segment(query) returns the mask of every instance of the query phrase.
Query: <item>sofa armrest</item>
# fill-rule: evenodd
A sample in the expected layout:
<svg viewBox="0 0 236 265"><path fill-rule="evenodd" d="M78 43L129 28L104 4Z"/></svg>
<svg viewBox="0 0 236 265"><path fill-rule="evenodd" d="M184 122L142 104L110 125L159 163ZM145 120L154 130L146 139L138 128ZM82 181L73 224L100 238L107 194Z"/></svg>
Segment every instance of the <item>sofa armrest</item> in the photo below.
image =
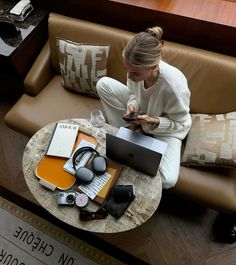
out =
<svg viewBox="0 0 236 265"><path fill-rule="evenodd" d="M30 70L26 76L24 82L25 93L30 95L33 96L37 95L50 80L52 78L53 74L53 70L51 62L49 41L47 41L34 63Z"/></svg>

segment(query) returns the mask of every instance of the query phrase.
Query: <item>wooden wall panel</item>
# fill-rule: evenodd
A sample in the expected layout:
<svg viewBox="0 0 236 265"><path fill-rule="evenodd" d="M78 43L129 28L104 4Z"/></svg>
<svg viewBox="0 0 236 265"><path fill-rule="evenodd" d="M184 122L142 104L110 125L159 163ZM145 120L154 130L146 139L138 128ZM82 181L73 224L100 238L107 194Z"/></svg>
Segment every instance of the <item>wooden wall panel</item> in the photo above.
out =
<svg viewBox="0 0 236 265"><path fill-rule="evenodd" d="M236 56L236 3L230 0L227 1L223 0L95 0L66 0L48 0L38 1L34 0L39 4L41 3L52 11L67 15L108 25L136 32L143 30L147 27L155 25L159 25L163 27L164 31L164 38L168 40L230 55Z"/></svg>
<svg viewBox="0 0 236 265"><path fill-rule="evenodd" d="M168 40L201 48L218 52L225 54L236 56L236 3L220 0L141 0L137 1L129 0L109 0L115 5L119 6L120 11L122 14L122 20L127 22L126 26L135 31L143 30L146 27L152 25L158 25L162 26L165 32L164 38Z"/></svg>

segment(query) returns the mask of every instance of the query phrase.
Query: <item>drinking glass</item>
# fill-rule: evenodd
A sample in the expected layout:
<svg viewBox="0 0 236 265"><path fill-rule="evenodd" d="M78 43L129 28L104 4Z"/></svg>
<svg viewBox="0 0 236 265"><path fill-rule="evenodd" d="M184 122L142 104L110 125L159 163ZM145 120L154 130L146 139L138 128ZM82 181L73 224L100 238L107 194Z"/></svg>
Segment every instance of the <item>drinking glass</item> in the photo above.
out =
<svg viewBox="0 0 236 265"><path fill-rule="evenodd" d="M105 118L101 110L100 109L96 109L92 111L90 117L91 124L95 127L99 129L96 131L96 135L102 137L105 135L105 129L104 131L103 127L105 123Z"/></svg>

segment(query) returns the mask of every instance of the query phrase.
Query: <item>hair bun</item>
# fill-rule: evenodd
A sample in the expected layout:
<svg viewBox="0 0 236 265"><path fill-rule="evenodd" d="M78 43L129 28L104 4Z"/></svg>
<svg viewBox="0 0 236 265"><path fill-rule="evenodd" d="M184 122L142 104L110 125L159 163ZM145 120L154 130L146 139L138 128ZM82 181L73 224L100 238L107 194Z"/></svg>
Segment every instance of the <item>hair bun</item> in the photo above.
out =
<svg viewBox="0 0 236 265"><path fill-rule="evenodd" d="M145 29L147 30L145 31L150 34L154 37L158 39L160 42L162 37L163 32L162 28L157 26L154 27Z"/></svg>

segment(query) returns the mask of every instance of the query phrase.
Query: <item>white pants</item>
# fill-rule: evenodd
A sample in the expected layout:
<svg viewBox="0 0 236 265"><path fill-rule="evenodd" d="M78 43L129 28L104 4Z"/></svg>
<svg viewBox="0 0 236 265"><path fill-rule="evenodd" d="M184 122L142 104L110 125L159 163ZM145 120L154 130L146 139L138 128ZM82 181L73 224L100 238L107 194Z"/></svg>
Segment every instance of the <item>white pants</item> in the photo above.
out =
<svg viewBox="0 0 236 265"><path fill-rule="evenodd" d="M128 87L116 80L108 77L102 77L97 83L97 90L109 123L110 124L116 127L127 126L128 124L121 118L127 109L127 103L129 96L129 91ZM160 176L161 174L163 188L169 188L174 187L176 183L179 175L180 155L181 144L182 142L181 140L174 137L170 137L156 136L157 139L167 142L168 144L167 150L165 154L162 158L159 168Z"/></svg>

